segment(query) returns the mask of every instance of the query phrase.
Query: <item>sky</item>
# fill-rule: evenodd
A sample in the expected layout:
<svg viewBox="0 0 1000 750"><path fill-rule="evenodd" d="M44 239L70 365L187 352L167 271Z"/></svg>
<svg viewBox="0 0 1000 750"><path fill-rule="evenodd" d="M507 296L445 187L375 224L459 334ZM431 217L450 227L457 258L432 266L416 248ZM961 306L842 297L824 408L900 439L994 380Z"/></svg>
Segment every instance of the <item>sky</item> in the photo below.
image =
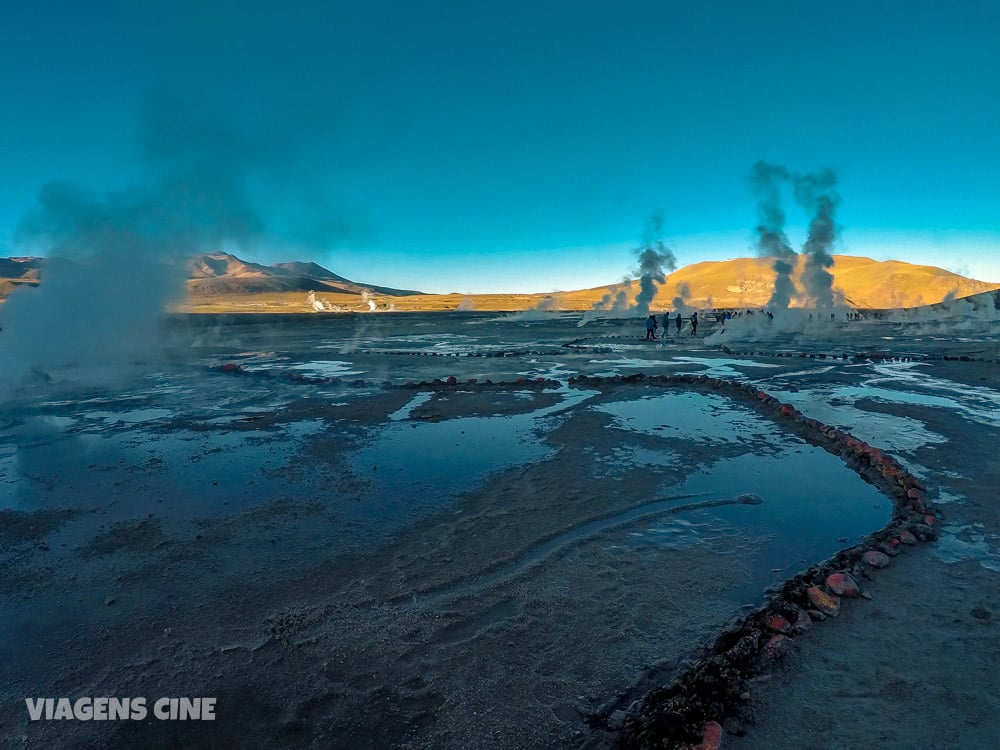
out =
<svg viewBox="0 0 1000 750"><path fill-rule="evenodd" d="M759 159L801 174L830 168L837 175L836 252L934 265L987 281L1000 282L1000 54L1000 5L993 2L649 2L437 1L301 2L66 2L9 0L0 6L0 256L80 252L79 243L64 243L68 227L122 219L165 254L225 250L258 263L311 259L352 280L432 292L544 292L607 285L632 274L650 216L662 216L664 240L681 265L755 255L757 207L748 176ZM809 218L788 192L783 198L792 246L801 247ZM100 233L88 233L89 251L100 252Z"/></svg>

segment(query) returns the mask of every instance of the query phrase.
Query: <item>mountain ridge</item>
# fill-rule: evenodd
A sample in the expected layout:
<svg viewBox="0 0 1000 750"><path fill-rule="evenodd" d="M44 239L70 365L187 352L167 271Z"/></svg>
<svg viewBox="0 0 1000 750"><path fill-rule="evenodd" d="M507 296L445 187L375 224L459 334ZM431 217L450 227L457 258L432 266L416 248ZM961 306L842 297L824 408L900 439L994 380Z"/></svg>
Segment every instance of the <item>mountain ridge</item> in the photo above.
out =
<svg viewBox="0 0 1000 750"><path fill-rule="evenodd" d="M465 309L525 309L544 304L546 309L587 310L623 292L630 304L640 287L637 279L597 287L549 294L432 294L352 281L313 261L293 261L263 265L220 251L177 259L187 276L188 309L211 305L224 308L229 302L239 299L243 308L268 295L281 297L281 310L305 304L306 294L328 294L340 304L364 304L372 295L393 298L379 309L453 309L465 300ZM971 279L938 267L919 265L897 260L878 261L862 256L836 255L832 269L834 289L849 307L876 309L922 306L1000 289L1000 284ZM737 258L728 260L697 262L672 272L658 288L652 306L656 310L685 306L705 308L758 308L766 306L774 286L773 258ZM30 257L0 258L0 298L7 297L18 285L38 285L44 273L45 259ZM801 261L791 276L793 282L801 292ZM803 296L793 299L792 306L802 306L808 301Z"/></svg>

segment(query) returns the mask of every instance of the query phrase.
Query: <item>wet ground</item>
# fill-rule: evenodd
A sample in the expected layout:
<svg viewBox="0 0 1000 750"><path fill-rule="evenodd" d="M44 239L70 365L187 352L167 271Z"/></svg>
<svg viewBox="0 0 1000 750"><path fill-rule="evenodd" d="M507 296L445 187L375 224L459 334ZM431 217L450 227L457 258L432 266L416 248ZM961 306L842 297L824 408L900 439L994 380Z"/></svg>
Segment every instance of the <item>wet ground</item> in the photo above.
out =
<svg viewBox="0 0 1000 750"><path fill-rule="evenodd" d="M996 443L1000 427L997 364L971 360L999 358L993 325L948 342L891 324L833 325L806 338L791 334L746 344L685 336L644 344L640 321L597 321L579 328L577 315L526 321L471 314L173 318L165 328L165 346L125 372L66 370L18 390L0 411L0 658L5 666L0 729L25 747L573 747L591 733L584 717L666 680L735 614L760 602L767 589L886 523L892 504L839 459L725 395L638 383L602 389L571 384L573 375L698 373L752 383L813 417L887 450L927 483L948 520L929 563L950 570L969 565L992 577L1000 567L997 526L974 510L981 501L975 472L943 458L967 441ZM215 722L28 722L24 697L217 696ZM453 387L400 386L452 377Z"/></svg>

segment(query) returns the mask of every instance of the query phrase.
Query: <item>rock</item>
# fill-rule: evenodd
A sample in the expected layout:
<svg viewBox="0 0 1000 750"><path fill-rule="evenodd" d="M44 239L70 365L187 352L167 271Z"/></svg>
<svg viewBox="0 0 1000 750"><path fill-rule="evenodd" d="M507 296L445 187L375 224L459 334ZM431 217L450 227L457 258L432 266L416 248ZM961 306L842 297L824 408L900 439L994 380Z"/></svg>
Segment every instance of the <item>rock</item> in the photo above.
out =
<svg viewBox="0 0 1000 750"><path fill-rule="evenodd" d="M891 539L877 544L877 549L890 557L893 557L899 554L901 544L898 539Z"/></svg>
<svg viewBox="0 0 1000 750"><path fill-rule="evenodd" d="M775 614L771 614L765 620L765 624L768 628L776 633L788 633L791 629L791 624L785 617Z"/></svg>
<svg viewBox="0 0 1000 750"><path fill-rule="evenodd" d="M770 637L765 644L763 650L766 657L770 659L775 659L783 656L786 651L788 646L791 642L791 638L782 634L775 634Z"/></svg>
<svg viewBox="0 0 1000 750"><path fill-rule="evenodd" d="M836 595L852 598L857 597L860 593L860 589L857 583L851 575L847 573L833 573L827 577L825 582L827 587Z"/></svg>
<svg viewBox="0 0 1000 750"><path fill-rule="evenodd" d="M882 552L875 550L868 550L862 557L863 562L872 567L877 568L884 568L888 566L890 561L889 557Z"/></svg>
<svg viewBox="0 0 1000 750"><path fill-rule="evenodd" d="M811 586L806 591L806 595L812 605L819 611L828 616L838 616L840 609L840 599L835 595L827 593L817 586Z"/></svg>
<svg viewBox="0 0 1000 750"><path fill-rule="evenodd" d="M710 721L705 724L703 729L702 740L699 744L692 747L692 750L718 750L721 746L723 731L722 727L718 722Z"/></svg>
<svg viewBox="0 0 1000 750"><path fill-rule="evenodd" d="M907 531L902 531L899 536L898 539L901 544L912 545L917 544L917 539L911 532Z"/></svg>
<svg viewBox="0 0 1000 750"><path fill-rule="evenodd" d="M618 709L611 714L608 720L608 725L611 730L619 730L624 726L627 715L625 711Z"/></svg>
<svg viewBox="0 0 1000 750"><path fill-rule="evenodd" d="M811 619L808 613L802 610L799 610L795 621L792 625L792 632L796 634L800 634L810 629L811 624Z"/></svg>

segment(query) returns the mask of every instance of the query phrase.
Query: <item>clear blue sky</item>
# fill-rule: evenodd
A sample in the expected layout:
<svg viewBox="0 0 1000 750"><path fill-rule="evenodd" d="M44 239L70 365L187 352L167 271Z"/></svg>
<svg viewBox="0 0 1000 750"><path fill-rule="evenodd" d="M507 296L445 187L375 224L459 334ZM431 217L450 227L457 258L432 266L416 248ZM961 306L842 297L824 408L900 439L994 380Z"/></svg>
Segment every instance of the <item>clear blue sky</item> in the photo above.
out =
<svg viewBox="0 0 1000 750"><path fill-rule="evenodd" d="M839 175L839 252L938 265L989 281L1000 281L1000 4L993 2L598 2L436 1L373 2L66 2L9 0L0 6L0 257L39 249L16 230L50 180L68 180L101 204L136 190L153 197L168 184L208 195L207 217L191 216L190 250L219 245L256 262L313 259L354 280L440 292L547 291L613 283L630 271L647 216L663 213L665 238L681 263L751 255L756 213L746 176L759 158L802 172L831 167ZM789 234L800 245L806 218L788 199Z"/></svg>

